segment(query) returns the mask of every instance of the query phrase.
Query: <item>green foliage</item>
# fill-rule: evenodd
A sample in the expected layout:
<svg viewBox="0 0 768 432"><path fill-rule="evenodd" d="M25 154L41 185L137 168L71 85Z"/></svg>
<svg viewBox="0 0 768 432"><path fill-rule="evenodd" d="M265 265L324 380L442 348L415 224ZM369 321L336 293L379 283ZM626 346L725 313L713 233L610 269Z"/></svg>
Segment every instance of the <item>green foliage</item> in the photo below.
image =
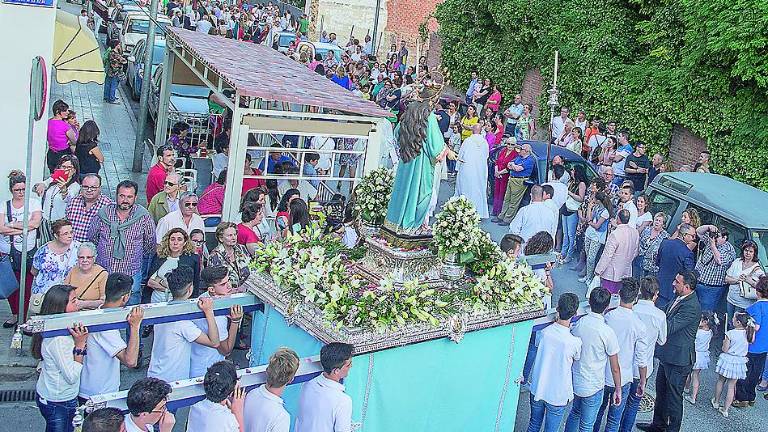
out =
<svg viewBox="0 0 768 432"><path fill-rule="evenodd" d="M540 69L544 83L551 83L554 51L559 50L561 59L558 83L561 105L584 109L589 114L617 120L631 129L635 138L647 142L653 150L666 153L674 124L680 124L705 139L711 152L714 166L719 172L764 189L768 189L768 87L768 2L757 0L632 0L625 2L598 0L588 3L572 0L445 0L436 10L443 42L443 62L455 86L464 88L473 69L497 82L507 98L519 91L526 69ZM546 108L546 94L541 94L538 107Z"/></svg>

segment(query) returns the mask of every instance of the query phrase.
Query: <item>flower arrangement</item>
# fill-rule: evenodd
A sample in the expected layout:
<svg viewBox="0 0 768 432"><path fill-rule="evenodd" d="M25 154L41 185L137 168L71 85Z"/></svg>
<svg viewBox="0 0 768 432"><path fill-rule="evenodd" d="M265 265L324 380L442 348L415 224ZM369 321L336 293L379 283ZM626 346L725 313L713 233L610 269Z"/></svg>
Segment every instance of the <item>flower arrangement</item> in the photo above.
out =
<svg viewBox="0 0 768 432"><path fill-rule="evenodd" d="M471 241L472 247L472 252L473 259L467 263L467 268L475 275L485 275L505 257L500 248L491 238L490 234L479 229L474 232L475 236Z"/></svg>
<svg viewBox="0 0 768 432"><path fill-rule="evenodd" d="M535 308L543 308L543 296L549 291L528 265L511 259L503 259L493 266L488 273L478 277L476 282L466 299L465 305L475 312L502 312L525 305L531 305Z"/></svg>
<svg viewBox="0 0 768 432"><path fill-rule="evenodd" d="M438 255L441 259L445 259L449 254L456 254L459 262L466 262L472 260L473 242L478 236L480 218L471 202L462 196L450 198L444 205L441 212L437 214L433 229L433 242L437 249Z"/></svg>
<svg viewBox="0 0 768 432"><path fill-rule="evenodd" d="M373 224L382 224L386 215L387 209L394 181L394 176L392 170L382 167L371 172L362 179L355 189L356 200L355 201L355 210L363 221Z"/></svg>

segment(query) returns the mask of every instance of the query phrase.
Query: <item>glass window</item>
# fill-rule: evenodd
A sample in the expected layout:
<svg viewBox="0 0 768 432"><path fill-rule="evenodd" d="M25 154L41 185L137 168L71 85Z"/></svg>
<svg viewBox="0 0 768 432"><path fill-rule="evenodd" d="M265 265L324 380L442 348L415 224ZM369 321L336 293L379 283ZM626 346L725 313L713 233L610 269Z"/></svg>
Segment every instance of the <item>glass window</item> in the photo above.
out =
<svg viewBox="0 0 768 432"><path fill-rule="evenodd" d="M155 46L153 50L152 64L155 65L163 63L164 60L165 48L164 46Z"/></svg>
<svg viewBox="0 0 768 432"><path fill-rule="evenodd" d="M729 234L728 240L734 247L737 251L740 250L740 247L744 240L748 238L746 228L731 221L727 219L720 217L717 222L717 226L723 228L727 230Z"/></svg>
<svg viewBox="0 0 768 432"><path fill-rule="evenodd" d="M588 180L590 181L598 175L595 172L586 162L578 160L565 160L564 163L567 172L570 173L575 165L579 165L583 167L586 174Z"/></svg>
<svg viewBox="0 0 768 432"><path fill-rule="evenodd" d="M752 240L758 243L759 254L764 260L767 255L768 247L768 231L764 230L757 231L752 231ZM763 261L763 264L766 265L766 261Z"/></svg>
<svg viewBox="0 0 768 432"><path fill-rule="evenodd" d="M716 218L716 214L713 213L701 207L697 206L693 204L689 204L687 208L691 208L695 209L699 216L701 221L701 225L708 225L715 224Z"/></svg>
<svg viewBox="0 0 768 432"><path fill-rule="evenodd" d="M653 191L650 195L650 210L652 214L659 212L664 212L667 216L666 229L670 226L672 218L676 213L680 203L679 201L657 191Z"/></svg>

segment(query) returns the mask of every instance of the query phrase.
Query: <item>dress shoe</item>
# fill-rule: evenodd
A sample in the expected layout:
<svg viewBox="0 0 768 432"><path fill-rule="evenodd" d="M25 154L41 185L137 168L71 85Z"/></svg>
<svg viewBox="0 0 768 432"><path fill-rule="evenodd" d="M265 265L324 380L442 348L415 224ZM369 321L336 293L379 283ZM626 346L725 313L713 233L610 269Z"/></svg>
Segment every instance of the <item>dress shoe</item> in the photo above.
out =
<svg viewBox="0 0 768 432"><path fill-rule="evenodd" d="M663 432L666 430L656 426L651 423L636 423L636 428L642 431L647 432Z"/></svg>
<svg viewBox="0 0 768 432"><path fill-rule="evenodd" d="M749 402L747 401L739 401L735 400L732 402L732 406L738 408L745 408L749 407Z"/></svg>
<svg viewBox="0 0 768 432"><path fill-rule="evenodd" d="M509 226L510 222L505 221L503 220L499 220L497 223L498 225L503 226Z"/></svg>
<svg viewBox="0 0 768 432"><path fill-rule="evenodd" d="M18 323L18 318L14 319L10 319L4 322L2 326L4 328L11 328L15 327Z"/></svg>

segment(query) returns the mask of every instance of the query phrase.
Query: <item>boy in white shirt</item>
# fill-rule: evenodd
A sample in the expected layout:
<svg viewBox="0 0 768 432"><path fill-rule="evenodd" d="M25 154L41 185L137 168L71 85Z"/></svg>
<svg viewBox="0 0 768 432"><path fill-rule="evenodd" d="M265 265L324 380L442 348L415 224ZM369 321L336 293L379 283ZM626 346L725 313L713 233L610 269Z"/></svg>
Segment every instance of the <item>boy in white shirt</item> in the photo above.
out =
<svg viewBox="0 0 768 432"><path fill-rule="evenodd" d="M320 360L324 371L315 378L304 384L300 395L298 415L296 421L295 432L314 432L318 431L339 432L351 432L352 398L344 392L344 386L340 383L348 374L352 366L352 356L354 349L352 345L343 343L333 342L322 347L320 354Z"/></svg>
<svg viewBox="0 0 768 432"><path fill-rule="evenodd" d="M212 365L205 374L204 381L205 399L190 407L186 432L244 432L243 412L245 393L238 383L237 371L233 363L226 361L221 361Z"/></svg>
<svg viewBox="0 0 768 432"><path fill-rule="evenodd" d="M242 305L232 305L228 316L219 316L215 318L220 341L218 348L212 348L203 344L193 343L191 349L190 377L202 377L211 365L222 360L232 352L236 342L239 327L243 317ZM227 297L233 293L226 267L221 266L205 267L201 273L201 279L206 290L199 298ZM194 325L200 329L204 334L208 334L208 324L206 319L193 320Z"/></svg>
<svg viewBox="0 0 768 432"><path fill-rule="evenodd" d="M639 384L636 389L636 395L642 396L645 387L647 370L646 364L648 347L644 337L645 331L645 326L638 316L634 314L633 307L638 298L639 290L639 284L635 278L624 278L619 292L620 300L620 306L612 310L605 315L606 324L616 332L619 348L618 356L621 372L621 387L614 387L610 368L606 367L605 374L605 386L603 400L597 417L596 424L601 424L605 409L608 410L605 432L618 432L629 391L633 381L633 365L637 365L639 372ZM621 403L612 405L610 395L617 391L621 392Z"/></svg>
<svg viewBox="0 0 768 432"><path fill-rule="evenodd" d="M89 333L88 340L88 354L84 359L83 369L81 374L79 398L87 399L94 395L118 392L120 385L120 362L132 369L138 362L140 340L139 331L144 313L142 308L136 306L131 310L126 319L129 326L129 341L127 345L123 339L118 329ZM132 277L122 273L112 273L107 278L105 292L105 302L101 308L120 308L126 305L130 297L133 281ZM89 249L85 248L82 253L89 253Z"/></svg>
<svg viewBox="0 0 768 432"><path fill-rule="evenodd" d="M582 342L582 349L580 359L574 362L572 370L573 374L574 399L572 408L567 418L565 428L565 432L592 431L596 421L598 412L603 399L606 365L610 364L611 373L614 381L615 388L620 388L621 374L618 358L619 348L618 342L615 332L606 324L603 314L610 303L611 295L605 288L599 287L590 292L589 301L591 312L581 318L572 329L572 334L580 338ZM612 399L615 405L621 404L621 392L615 392Z"/></svg>
<svg viewBox="0 0 768 432"><path fill-rule="evenodd" d="M172 382L189 378L191 350L192 341L214 348L219 346L218 326L216 324L213 309L213 300L209 298L199 298L197 304L203 312L208 325L208 330L205 334L190 320L184 320L154 325L154 338L150 363L147 376L161 379L167 382ZM168 287L175 301L187 300L191 296L193 288L193 270L186 266L180 266L167 275Z"/></svg>
<svg viewBox="0 0 768 432"><path fill-rule="evenodd" d="M290 417L284 406L284 402L281 397L285 388L294 378L299 366L299 358L295 352L287 348L279 348L270 358L266 371L267 383L249 392L245 400L244 412L246 412L245 419L245 432L289 432L290 426Z"/></svg>
<svg viewBox="0 0 768 432"><path fill-rule="evenodd" d="M132 385L127 394L126 403L128 411L124 418L123 427L125 432L153 432L153 426L157 425L157 432L172 432L175 422L175 416L167 409L167 399L172 390L170 384L155 378L143 378Z"/></svg>
<svg viewBox="0 0 768 432"><path fill-rule="evenodd" d="M557 321L540 332L540 340L530 381L530 394L531 416L527 432L538 432L544 422L544 431L553 431L559 429L566 406L573 398L573 388L571 368L574 361L580 359L582 341L570 333L570 321L577 311L579 306L579 298L574 293L567 293L560 296L557 307Z"/></svg>

